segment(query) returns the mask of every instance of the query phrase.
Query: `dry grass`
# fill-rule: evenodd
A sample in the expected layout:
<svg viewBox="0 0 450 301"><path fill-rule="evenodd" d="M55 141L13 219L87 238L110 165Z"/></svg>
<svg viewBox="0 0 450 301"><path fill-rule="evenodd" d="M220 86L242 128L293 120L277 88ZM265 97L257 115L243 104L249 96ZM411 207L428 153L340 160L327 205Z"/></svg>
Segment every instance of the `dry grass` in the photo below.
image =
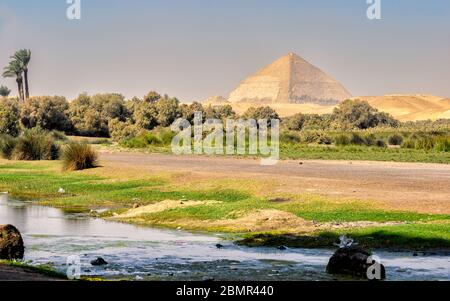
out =
<svg viewBox="0 0 450 301"><path fill-rule="evenodd" d="M80 143L72 142L65 146L62 156L63 164L63 169L70 171L82 170L97 167L97 162L98 156L95 150L89 145L85 143Z"/></svg>

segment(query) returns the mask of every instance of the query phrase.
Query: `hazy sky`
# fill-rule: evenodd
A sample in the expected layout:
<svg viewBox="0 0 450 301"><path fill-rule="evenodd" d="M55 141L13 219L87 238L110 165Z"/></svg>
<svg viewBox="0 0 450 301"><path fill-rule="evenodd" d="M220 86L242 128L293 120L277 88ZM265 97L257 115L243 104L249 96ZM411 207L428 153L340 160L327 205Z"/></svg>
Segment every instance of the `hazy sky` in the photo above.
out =
<svg viewBox="0 0 450 301"><path fill-rule="evenodd" d="M71 99L79 93L118 92L128 96L141 96L152 90L178 97L182 101L200 100L212 95L227 96L240 81L277 58L290 52L295 52L337 79L354 95L382 95L390 93L424 93L450 97L450 0L382 0L382 20L371 21L366 18L367 0L271 0L82 0L82 20L72 22L66 18L66 0L0 0L0 66L4 67L13 51L20 48L30 48L34 54L30 68L31 94L63 95ZM0 84L6 84L16 93L15 81L0 78Z"/></svg>

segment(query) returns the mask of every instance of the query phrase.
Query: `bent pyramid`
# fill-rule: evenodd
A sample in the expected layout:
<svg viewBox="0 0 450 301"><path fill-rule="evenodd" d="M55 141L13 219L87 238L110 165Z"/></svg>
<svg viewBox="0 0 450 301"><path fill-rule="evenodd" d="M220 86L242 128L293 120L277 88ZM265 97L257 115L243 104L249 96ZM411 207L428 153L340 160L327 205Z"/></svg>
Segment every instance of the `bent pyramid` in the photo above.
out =
<svg viewBox="0 0 450 301"><path fill-rule="evenodd" d="M310 103L324 105L334 105L346 99L351 98L350 94L341 84L319 69L306 61L294 53L290 53L280 58L250 77L243 81L229 96L229 101L234 103L240 102L289 103Z"/></svg>

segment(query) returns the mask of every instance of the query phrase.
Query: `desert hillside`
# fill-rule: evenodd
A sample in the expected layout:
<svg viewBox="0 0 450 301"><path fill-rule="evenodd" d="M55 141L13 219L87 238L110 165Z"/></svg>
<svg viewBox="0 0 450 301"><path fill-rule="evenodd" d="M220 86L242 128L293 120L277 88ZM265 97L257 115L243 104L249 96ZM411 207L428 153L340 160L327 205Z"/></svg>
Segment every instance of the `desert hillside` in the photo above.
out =
<svg viewBox="0 0 450 301"><path fill-rule="evenodd" d="M387 95L385 96L368 96L356 97L356 98L367 101L374 107L381 111L388 112L396 118L402 121L424 120L429 119L433 120L443 118L450 118L450 99L444 99L440 97L429 95Z"/></svg>
<svg viewBox="0 0 450 301"><path fill-rule="evenodd" d="M364 96L354 97L354 99L359 99L367 101L371 105L381 111L389 113L397 119L404 121L425 120L429 119L434 120L442 118L450 118L450 98L444 99L440 97L429 95L398 95L372 96ZM316 114L325 114L332 113L335 106L327 106L310 103L296 104L285 103L255 102L228 102L222 97L213 97L202 103L209 105L219 105L230 104L237 113L241 114L251 107L269 106L276 110L281 117L285 117L293 115L297 113Z"/></svg>
<svg viewBox="0 0 450 301"><path fill-rule="evenodd" d="M332 112L336 105L344 100L352 97L350 93L338 82L321 70L294 53L289 53L273 62L241 82L236 89L231 92L228 98L220 96L213 96L202 102L206 105L219 106L230 104L237 113L241 114L251 107L269 106L276 110L281 117L291 116L297 113L316 114L327 114ZM450 118L450 99L428 95L411 95L393 94L382 96L361 96L352 98L368 101L370 105L381 111L389 113L397 119L403 121L408 121L446 118Z"/></svg>

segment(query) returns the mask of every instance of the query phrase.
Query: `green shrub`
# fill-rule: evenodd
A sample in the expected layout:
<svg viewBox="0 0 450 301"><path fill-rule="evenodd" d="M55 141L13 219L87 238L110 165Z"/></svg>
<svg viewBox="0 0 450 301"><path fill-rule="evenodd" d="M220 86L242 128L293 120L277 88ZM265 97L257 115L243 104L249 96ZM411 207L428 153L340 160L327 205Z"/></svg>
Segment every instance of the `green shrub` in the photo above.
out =
<svg viewBox="0 0 450 301"><path fill-rule="evenodd" d="M356 145L364 145L366 142L364 138L360 135L356 133L352 133L352 135L350 139L350 143Z"/></svg>
<svg viewBox="0 0 450 301"><path fill-rule="evenodd" d="M342 129L364 129L373 128L379 126L397 127L400 123L387 113L381 112L369 105L366 101L354 100L345 100L338 105L334 110L332 116L334 127Z"/></svg>
<svg viewBox="0 0 450 301"><path fill-rule="evenodd" d="M57 141L67 141L68 139L64 132L59 131L55 130L51 131L51 134L53 138Z"/></svg>
<svg viewBox="0 0 450 301"><path fill-rule="evenodd" d="M64 97L54 96L41 96L39 97L32 97L21 104L20 111L21 121L24 127L29 128L40 127L47 130L71 131L72 125L67 114L66 113L69 108L69 102Z"/></svg>
<svg viewBox="0 0 450 301"><path fill-rule="evenodd" d="M368 134L370 135L366 135L363 139L364 139L364 144L367 146L372 146L377 145L377 137L373 134Z"/></svg>
<svg viewBox="0 0 450 301"><path fill-rule="evenodd" d="M133 137L135 137L139 132L140 131L138 127L130 122L130 121L123 122L116 118L109 121L108 125L111 138L115 141L119 141Z"/></svg>
<svg viewBox="0 0 450 301"><path fill-rule="evenodd" d="M59 147L55 143L54 139L51 133L45 131L40 128L26 129L18 139L12 153L11 158L15 160L56 160L59 155Z"/></svg>
<svg viewBox="0 0 450 301"><path fill-rule="evenodd" d="M402 148L413 149L415 148L415 138L406 138L408 139L404 140L401 146Z"/></svg>
<svg viewBox="0 0 450 301"><path fill-rule="evenodd" d="M19 113L19 105L17 101L10 99L0 99L0 135L3 134L10 135L15 137L19 135L20 130Z"/></svg>
<svg viewBox="0 0 450 301"><path fill-rule="evenodd" d="M331 145L333 142L332 138L326 135L322 134L322 136L321 134L318 140L318 143L324 145Z"/></svg>
<svg viewBox="0 0 450 301"><path fill-rule="evenodd" d="M308 132L303 132L301 136L301 141L304 143L308 143L306 144L312 143L316 143L319 141L320 135L318 132L306 131Z"/></svg>
<svg viewBox="0 0 450 301"><path fill-rule="evenodd" d="M162 129L158 129L155 131L157 136L162 144L165 145L171 145L172 141L176 134L176 133L171 130L167 128L160 128Z"/></svg>
<svg viewBox="0 0 450 301"><path fill-rule="evenodd" d="M63 165L63 169L72 171L93 168L97 166L97 160L98 156L94 149L89 144L85 143L72 142L68 144L64 147L62 155Z"/></svg>
<svg viewBox="0 0 450 301"><path fill-rule="evenodd" d="M335 144L339 146L345 146L350 144L351 142L351 141L348 135L344 134L338 134L334 139Z"/></svg>
<svg viewBox="0 0 450 301"><path fill-rule="evenodd" d="M7 159L11 159L13 151L17 143L17 138L15 138L9 135L0 135L0 154L3 158Z"/></svg>
<svg viewBox="0 0 450 301"><path fill-rule="evenodd" d="M381 139L377 139L375 143L376 146L379 147L387 147L387 145L385 141Z"/></svg>
<svg viewBox="0 0 450 301"><path fill-rule="evenodd" d="M434 149L434 150L442 152L449 152L450 150L450 138L448 137L442 137L444 138L439 138L435 144Z"/></svg>
<svg viewBox="0 0 450 301"><path fill-rule="evenodd" d="M436 139L432 137L428 136L425 136L415 140L415 149L422 150L430 150L434 148L435 142Z"/></svg>
<svg viewBox="0 0 450 301"><path fill-rule="evenodd" d="M397 146L402 145L403 141L403 137L401 135L395 134L391 136L388 139L389 146L390 145L395 145Z"/></svg>
<svg viewBox="0 0 450 301"><path fill-rule="evenodd" d="M163 144L162 140L156 135L155 134L150 132L145 135L145 139L146 145L159 145Z"/></svg>
<svg viewBox="0 0 450 301"><path fill-rule="evenodd" d="M137 136L139 137L134 137L125 139L120 142L120 145L124 147L131 148L146 148L148 145L148 141L147 137L143 136Z"/></svg>
<svg viewBox="0 0 450 301"><path fill-rule="evenodd" d="M296 144L301 142L301 138L300 137L297 133L290 131L285 131L287 132L282 132L280 135L280 142L286 144Z"/></svg>

